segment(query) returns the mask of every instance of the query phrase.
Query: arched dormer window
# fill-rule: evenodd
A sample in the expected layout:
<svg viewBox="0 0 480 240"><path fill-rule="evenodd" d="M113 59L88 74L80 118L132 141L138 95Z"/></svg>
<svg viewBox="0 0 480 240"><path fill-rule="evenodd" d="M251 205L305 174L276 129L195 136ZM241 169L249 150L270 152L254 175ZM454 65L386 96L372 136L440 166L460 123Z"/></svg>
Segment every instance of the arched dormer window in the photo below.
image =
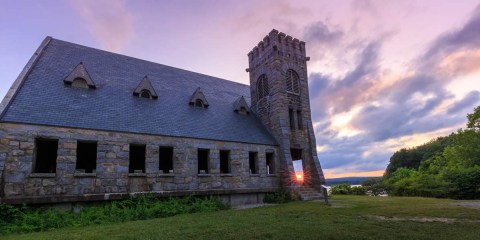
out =
<svg viewBox="0 0 480 240"><path fill-rule="evenodd" d="M204 106L204 104L202 100L199 99L198 98L195 102L194 106L196 107L200 107L203 108Z"/></svg>
<svg viewBox="0 0 480 240"><path fill-rule="evenodd" d="M244 97L242 96L235 101L233 105L234 107L234 112L239 113L245 115L249 114L250 110L248 105Z"/></svg>
<svg viewBox="0 0 480 240"><path fill-rule="evenodd" d="M136 89L133 91L133 95L142 98L153 99L157 99L158 97L150 81L146 75L140 82Z"/></svg>
<svg viewBox="0 0 480 240"><path fill-rule="evenodd" d="M257 82L257 90L258 98L259 100L269 95L269 91L268 80L265 74L262 74L259 78Z"/></svg>
<svg viewBox="0 0 480 240"><path fill-rule="evenodd" d="M71 84L72 87L81 88L83 88L88 89L89 87L86 80L84 78L78 77L74 79Z"/></svg>
<svg viewBox="0 0 480 240"><path fill-rule="evenodd" d="M286 86L287 92L296 94L300 94L299 83L299 77L297 73L294 70L290 69L287 71L286 78Z"/></svg>
<svg viewBox="0 0 480 240"><path fill-rule="evenodd" d="M73 87L76 88L95 89L96 87L95 83L94 82L87 71L85 66L84 66L83 62L80 62L64 80L64 83Z"/></svg>
<svg viewBox="0 0 480 240"><path fill-rule="evenodd" d="M151 97L151 95L150 91L146 90L142 90L140 94L141 99L142 98L146 98L150 99Z"/></svg>
<svg viewBox="0 0 480 240"><path fill-rule="evenodd" d="M209 104L207 100L200 87L198 87L193 94L190 99L189 104L195 107L197 107L208 108Z"/></svg>

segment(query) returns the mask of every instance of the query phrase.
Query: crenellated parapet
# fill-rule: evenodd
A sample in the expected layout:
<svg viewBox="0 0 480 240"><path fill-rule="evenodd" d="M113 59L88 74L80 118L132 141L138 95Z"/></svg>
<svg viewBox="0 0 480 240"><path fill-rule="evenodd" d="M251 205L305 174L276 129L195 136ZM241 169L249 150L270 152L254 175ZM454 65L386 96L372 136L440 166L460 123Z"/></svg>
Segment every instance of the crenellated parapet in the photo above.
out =
<svg viewBox="0 0 480 240"><path fill-rule="evenodd" d="M299 40L274 29L266 36L248 53L249 63L249 67L246 72L248 72L261 65L277 59L283 59L300 65L304 65L310 59L306 57L305 46L305 42Z"/></svg>

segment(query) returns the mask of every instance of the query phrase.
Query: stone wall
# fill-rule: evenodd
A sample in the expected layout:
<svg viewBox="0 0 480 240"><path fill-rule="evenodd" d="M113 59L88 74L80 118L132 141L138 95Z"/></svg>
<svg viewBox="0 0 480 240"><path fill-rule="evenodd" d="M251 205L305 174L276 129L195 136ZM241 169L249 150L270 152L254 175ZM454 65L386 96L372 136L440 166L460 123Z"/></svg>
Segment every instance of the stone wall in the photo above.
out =
<svg viewBox="0 0 480 240"><path fill-rule="evenodd" d="M186 194L203 191L211 193L260 192L278 188L280 180L275 174L266 175L266 152L274 152L275 166L279 166L278 153L278 146L274 146L184 138L159 136L53 127L7 123L0 123L0 171L4 175L0 179L3 179L1 196L4 201L11 199L19 199L25 202L54 202L60 199L70 199L66 196L81 196L85 197L97 195L106 196L110 194L125 194L137 192L174 192ZM35 145L35 138L58 139L58 144L56 173L33 173ZM97 161L95 173L75 173L77 140L86 141L97 141ZM146 144L145 173L129 173L129 143ZM168 146L174 148L173 166L174 174L164 174L159 171L159 146ZM197 174L197 148L209 149L209 174ZM231 174L220 174L219 150L230 150ZM259 174L249 174L249 152L258 152L258 166Z"/></svg>

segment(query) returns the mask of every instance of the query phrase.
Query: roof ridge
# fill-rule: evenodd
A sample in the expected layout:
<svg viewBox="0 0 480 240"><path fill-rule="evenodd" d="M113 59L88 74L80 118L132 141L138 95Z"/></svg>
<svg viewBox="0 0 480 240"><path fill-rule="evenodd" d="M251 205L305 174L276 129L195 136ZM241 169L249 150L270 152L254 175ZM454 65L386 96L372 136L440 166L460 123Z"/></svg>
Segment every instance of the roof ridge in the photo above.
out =
<svg viewBox="0 0 480 240"><path fill-rule="evenodd" d="M75 45L82 47L104 52L110 54L116 55L127 58L143 61L149 63L158 65L183 71L201 75L209 77L228 82L232 82L231 83L249 87L250 85L245 84L241 83L235 81L214 76L185 69L168 65L163 64L135 57L109 51L98 48L91 47L59 39L54 38L52 37L48 37L52 39L50 40L63 42L65 43Z"/></svg>

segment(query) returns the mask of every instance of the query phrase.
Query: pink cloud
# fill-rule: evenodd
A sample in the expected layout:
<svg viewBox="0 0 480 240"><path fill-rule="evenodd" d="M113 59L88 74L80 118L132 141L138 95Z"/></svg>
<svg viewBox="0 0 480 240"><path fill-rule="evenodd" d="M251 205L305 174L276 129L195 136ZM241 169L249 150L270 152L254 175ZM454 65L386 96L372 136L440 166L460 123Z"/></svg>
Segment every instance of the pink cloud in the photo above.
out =
<svg viewBox="0 0 480 240"><path fill-rule="evenodd" d="M128 6L124 0L117 0L113 1L103 0L71 0L73 7L78 11L85 21L86 27L96 40L100 42L103 48L110 51L118 52L135 36L133 20L133 14L128 10Z"/></svg>

